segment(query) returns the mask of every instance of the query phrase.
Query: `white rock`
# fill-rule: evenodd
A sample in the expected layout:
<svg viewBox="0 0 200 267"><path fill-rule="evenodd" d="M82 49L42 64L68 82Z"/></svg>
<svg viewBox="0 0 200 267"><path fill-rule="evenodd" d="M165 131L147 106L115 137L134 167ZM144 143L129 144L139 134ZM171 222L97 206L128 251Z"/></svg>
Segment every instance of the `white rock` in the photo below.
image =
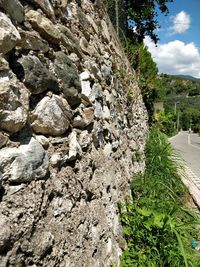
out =
<svg viewBox="0 0 200 267"><path fill-rule="evenodd" d="M112 147L111 143L107 143L104 147L103 151L104 155L108 157L108 155L109 157L112 152Z"/></svg>
<svg viewBox="0 0 200 267"><path fill-rule="evenodd" d="M58 136L64 133L69 127L72 114L70 110L70 107L65 99L60 97L61 96L54 95L51 97L47 96L42 99L38 104L32 114L33 120L32 124L31 125L33 129L36 133L40 133L54 136Z"/></svg>
<svg viewBox="0 0 200 267"><path fill-rule="evenodd" d="M103 111L101 103L97 101L95 101L94 110L94 114L97 119L102 119L103 117Z"/></svg>
<svg viewBox="0 0 200 267"><path fill-rule="evenodd" d="M83 98L87 101L89 101L89 97L91 94L92 88L91 90L90 81L81 81L81 94L82 98Z"/></svg>
<svg viewBox="0 0 200 267"><path fill-rule="evenodd" d="M51 165L54 166L58 165L58 164L61 160L61 155L59 153L55 153L51 156L50 161Z"/></svg>
<svg viewBox="0 0 200 267"><path fill-rule="evenodd" d="M91 79L90 78L90 73L87 71L85 71L81 73L80 76L80 80L83 81Z"/></svg>
<svg viewBox="0 0 200 267"><path fill-rule="evenodd" d="M4 13L0 12L0 53L6 54L8 52L14 48L17 42L21 39L18 31L11 21Z"/></svg>
<svg viewBox="0 0 200 267"><path fill-rule="evenodd" d="M0 150L0 164L2 171L3 180L8 179L10 182L19 183L29 182L35 179L39 179L43 178L46 174L48 170L49 163L47 154L43 148L40 143L33 138L29 139L31 140L27 140L27 143L22 145L17 148L4 148Z"/></svg>
<svg viewBox="0 0 200 267"><path fill-rule="evenodd" d="M11 133L15 133L21 130L26 123L28 116L28 112L29 94L27 90L22 83L20 83L15 79L9 80L11 81L5 80L0 80L0 128L7 131Z"/></svg>
<svg viewBox="0 0 200 267"><path fill-rule="evenodd" d="M111 116L110 115L110 111L107 105L104 105L103 108L103 118L109 120Z"/></svg>
<svg viewBox="0 0 200 267"><path fill-rule="evenodd" d="M45 148L47 148L49 145L49 139L42 135L36 135L34 136L37 141Z"/></svg>
<svg viewBox="0 0 200 267"><path fill-rule="evenodd" d="M77 135L75 131L74 131L70 134L69 139L69 150L68 161L71 161L76 160L76 159L78 155L80 156L82 155L82 151L81 147L78 142L77 139Z"/></svg>

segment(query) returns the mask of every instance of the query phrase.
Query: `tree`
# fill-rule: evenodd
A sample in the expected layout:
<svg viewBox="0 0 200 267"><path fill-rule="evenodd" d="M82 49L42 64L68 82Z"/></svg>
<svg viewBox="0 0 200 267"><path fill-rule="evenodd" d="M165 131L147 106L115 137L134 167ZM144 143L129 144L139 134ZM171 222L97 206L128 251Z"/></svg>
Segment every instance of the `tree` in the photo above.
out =
<svg viewBox="0 0 200 267"><path fill-rule="evenodd" d="M103 0L104 5L106 8L112 22L116 27L117 33L123 32L122 37L125 35L131 38L137 43L142 43L145 36L149 36L155 43L159 40L155 30L159 28L159 24L157 20L158 15L157 11L159 11L165 15L167 15L169 11L168 10L167 3L173 2L173 0Z"/></svg>
<svg viewBox="0 0 200 267"><path fill-rule="evenodd" d="M126 0L127 19L131 19L134 21L135 25L135 29L127 29L127 35L134 38L136 42L140 43L143 41L144 37L148 35L155 43L157 43L159 39L157 35L154 31L158 28L159 28L159 24L156 18L158 14L156 10L158 10L165 15L167 15L169 11L168 10L167 3L172 2L174 1L172 0Z"/></svg>

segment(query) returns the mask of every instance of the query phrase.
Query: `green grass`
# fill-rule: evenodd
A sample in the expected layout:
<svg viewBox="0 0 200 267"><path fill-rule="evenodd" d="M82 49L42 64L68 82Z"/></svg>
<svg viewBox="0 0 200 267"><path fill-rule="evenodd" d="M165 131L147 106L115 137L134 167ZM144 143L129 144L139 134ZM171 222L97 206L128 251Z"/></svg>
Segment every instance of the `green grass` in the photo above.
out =
<svg viewBox="0 0 200 267"><path fill-rule="evenodd" d="M200 266L200 252L196 252L191 246L191 241L198 238L198 232L195 227L199 222L198 215L184 206L184 200L188 193L179 176L181 165L174 152L165 135L161 134L158 130L153 129L150 134L146 147L146 170L144 174L139 175L133 179L131 188L132 192L132 199L126 200L126 204L119 204L121 222L123 226L124 236L127 243L127 247L121 258L121 267L187 267L192 266L196 267Z"/></svg>

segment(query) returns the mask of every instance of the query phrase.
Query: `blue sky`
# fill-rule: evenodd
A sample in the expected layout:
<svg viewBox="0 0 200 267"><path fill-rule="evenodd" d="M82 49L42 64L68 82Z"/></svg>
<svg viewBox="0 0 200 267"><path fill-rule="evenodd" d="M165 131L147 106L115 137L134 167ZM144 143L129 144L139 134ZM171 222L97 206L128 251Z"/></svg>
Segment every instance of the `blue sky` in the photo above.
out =
<svg viewBox="0 0 200 267"><path fill-rule="evenodd" d="M159 14L158 20L161 27L157 33L160 39L160 40L156 48L149 38L145 38L145 42L149 49L152 54L154 61L157 63L160 73L193 75L192 76L200 78L200 0L174 0L174 2L168 4L169 12L169 16L164 16L163 14Z"/></svg>

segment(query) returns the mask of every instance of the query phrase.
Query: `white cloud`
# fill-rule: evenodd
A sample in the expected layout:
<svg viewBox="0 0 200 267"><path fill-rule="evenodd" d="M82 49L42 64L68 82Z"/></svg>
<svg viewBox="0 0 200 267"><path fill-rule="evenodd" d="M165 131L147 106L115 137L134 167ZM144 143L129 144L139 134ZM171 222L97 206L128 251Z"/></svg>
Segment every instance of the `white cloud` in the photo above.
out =
<svg viewBox="0 0 200 267"><path fill-rule="evenodd" d="M186 11L182 11L179 13L174 17L173 18L173 26L171 28L172 34L178 34L186 32L189 28L191 23L190 15L185 12Z"/></svg>
<svg viewBox="0 0 200 267"><path fill-rule="evenodd" d="M192 42L187 44L181 41L177 40L164 44L157 44L157 48L148 36L145 39L145 43L151 53L154 60L157 64L160 73L174 74L178 74L191 75L200 78L200 53L196 45Z"/></svg>

